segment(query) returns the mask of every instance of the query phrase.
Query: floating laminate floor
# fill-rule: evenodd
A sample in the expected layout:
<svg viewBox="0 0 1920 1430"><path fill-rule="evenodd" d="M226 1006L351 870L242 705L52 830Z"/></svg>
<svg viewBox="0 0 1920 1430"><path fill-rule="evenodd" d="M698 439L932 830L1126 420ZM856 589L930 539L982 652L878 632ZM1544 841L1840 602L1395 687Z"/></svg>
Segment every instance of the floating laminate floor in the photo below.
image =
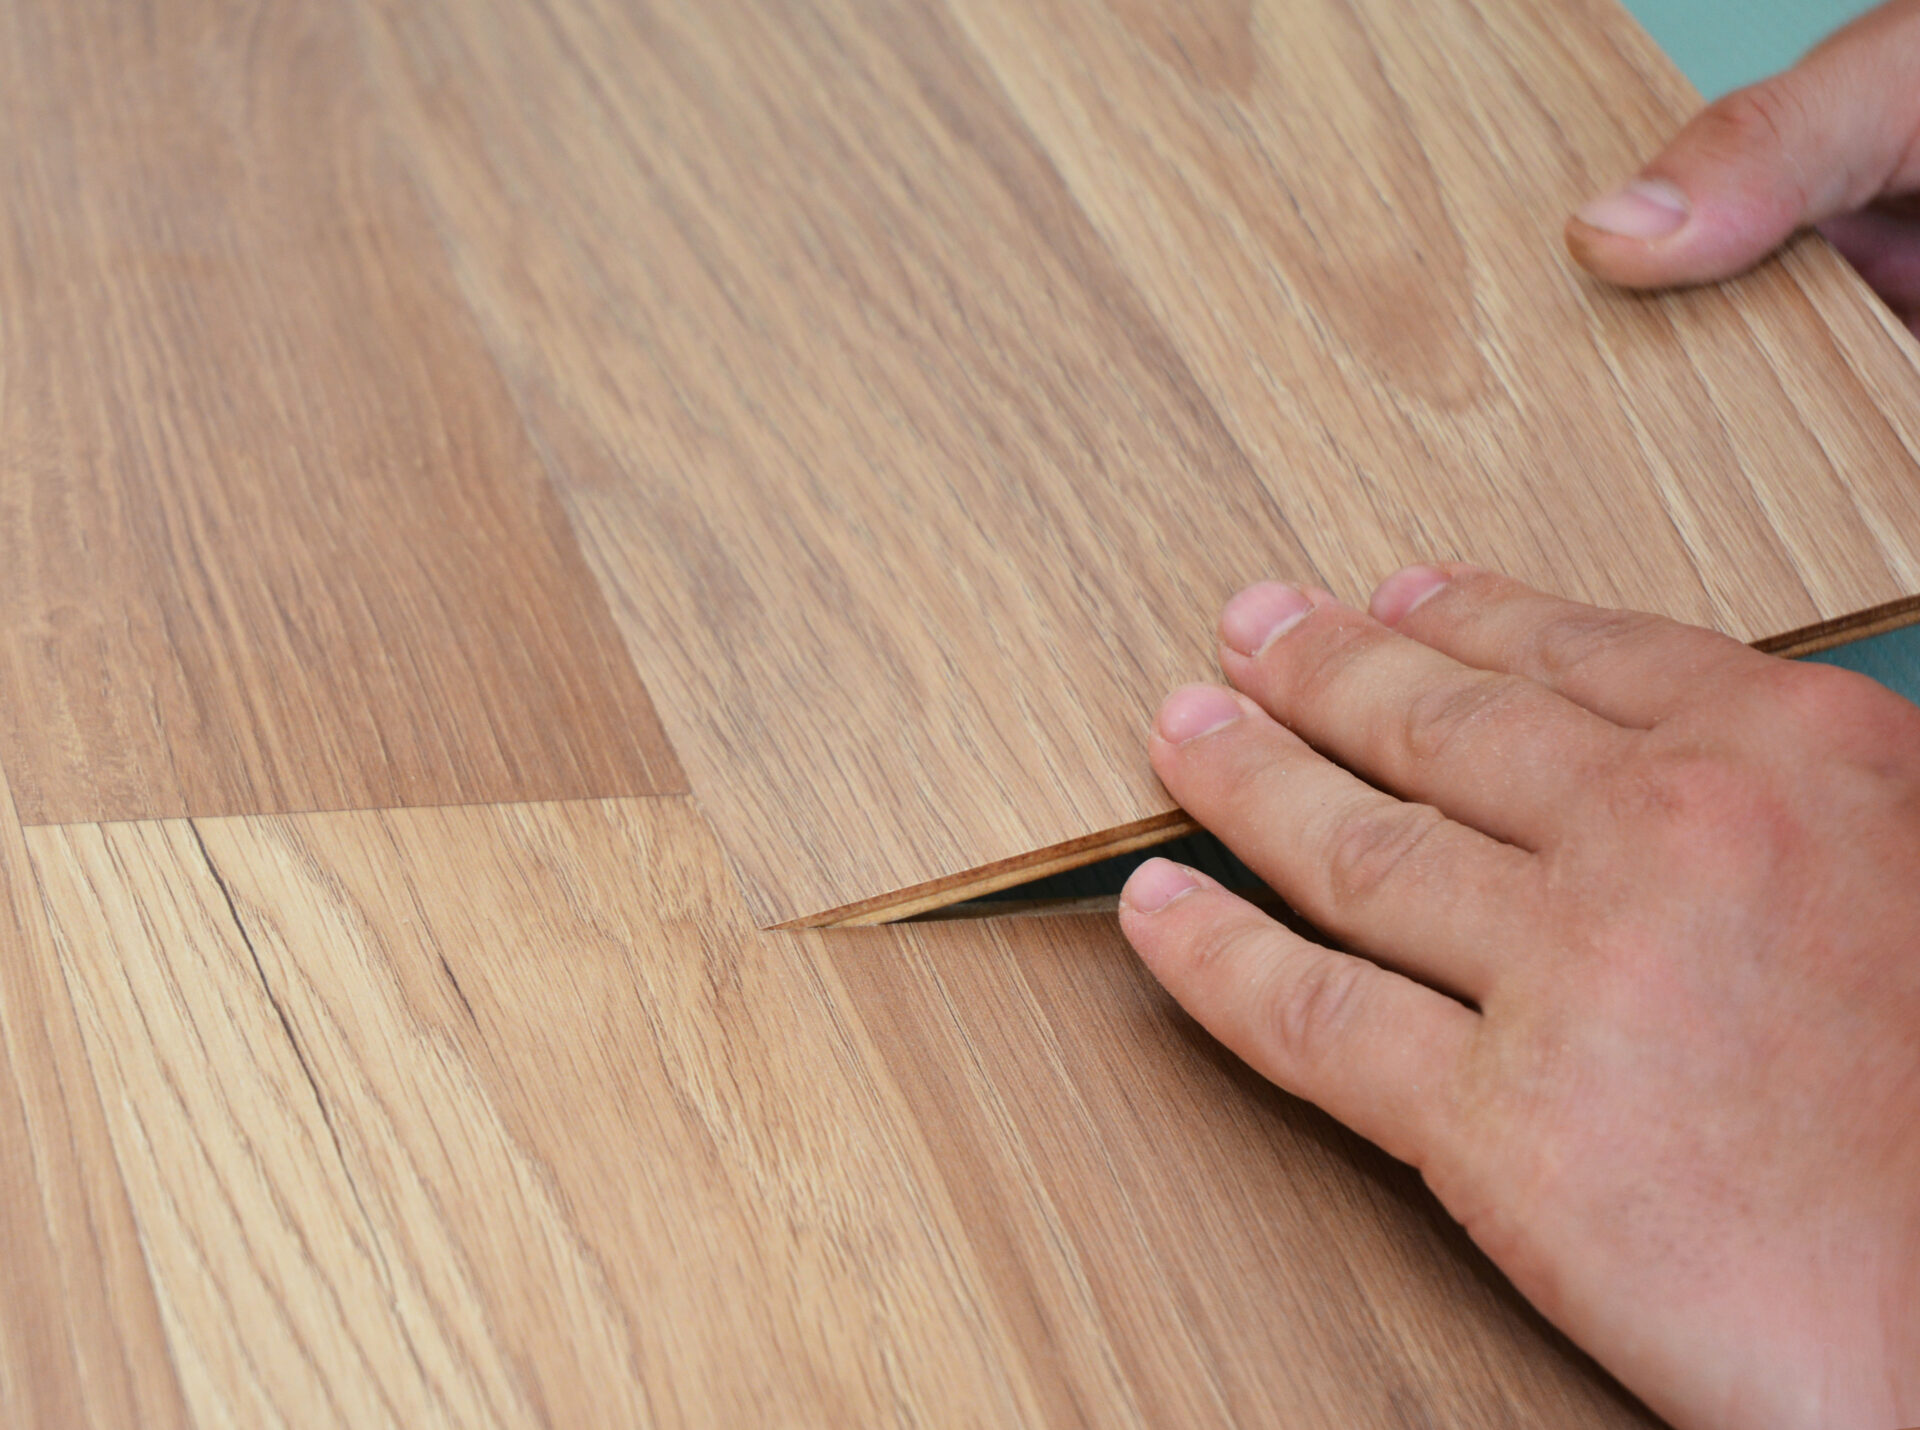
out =
<svg viewBox="0 0 1920 1430"><path fill-rule="evenodd" d="M1801 642L1909 615L1920 584L1919 352L1817 243L1722 291L1637 301L1582 282L1558 253L1560 214L1648 147L1690 96L1620 12L1582 0L156 0L0 1L0 1178L0 1422L39 1425L1220 1424L1630 1427L1646 1415L1523 1307L1405 1170L1245 1073L1166 1003L1101 916L784 933L764 926L897 916L1177 828L1142 759L1142 726L1163 690L1210 667L1210 613L1237 583L1277 571L1356 592L1404 558L1471 555L1563 589Z"/></svg>

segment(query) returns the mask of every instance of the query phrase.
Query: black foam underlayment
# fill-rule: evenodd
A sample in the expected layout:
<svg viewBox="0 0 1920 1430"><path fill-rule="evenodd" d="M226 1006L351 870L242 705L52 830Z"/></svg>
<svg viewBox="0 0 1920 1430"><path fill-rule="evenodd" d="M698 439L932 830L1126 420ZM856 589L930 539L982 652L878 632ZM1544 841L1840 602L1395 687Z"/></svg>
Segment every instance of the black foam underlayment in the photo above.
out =
<svg viewBox="0 0 1920 1430"><path fill-rule="evenodd" d="M1162 856L1198 869L1231 889L1255 889L1261 881L1214 836L1200 833L1018 885L982 897L973 903L1056 901L1116 897L1132 872L1149 859Z"/></svg>

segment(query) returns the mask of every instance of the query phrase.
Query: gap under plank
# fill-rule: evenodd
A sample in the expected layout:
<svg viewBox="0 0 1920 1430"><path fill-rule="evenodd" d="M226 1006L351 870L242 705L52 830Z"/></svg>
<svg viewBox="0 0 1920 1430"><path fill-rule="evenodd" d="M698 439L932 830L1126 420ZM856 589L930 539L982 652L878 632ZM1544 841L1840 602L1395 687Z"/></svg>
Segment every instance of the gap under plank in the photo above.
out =
<svg viewBox="0 0 1920 1430"><path fill-rule="evenodd" d="M1198 832L1199 827L1184 811L1176 809L1112 829L1065 842L891 894L872 898L814 915L775 925L776 929L837 928L867 926L895 922L959 902L977 898Z"/></svg>
<svg viewBox="0 0 1920 1430"><path fill-rule="evenodd" d="M1278 905L1277 896L1214 835L1204 830L1145 850L1139 850L916 916L913 922L924 922L1117 913L1120 893L1133 872L1150 858L1165 857L1201 871L1224 886L1257 903Z"/></svg>

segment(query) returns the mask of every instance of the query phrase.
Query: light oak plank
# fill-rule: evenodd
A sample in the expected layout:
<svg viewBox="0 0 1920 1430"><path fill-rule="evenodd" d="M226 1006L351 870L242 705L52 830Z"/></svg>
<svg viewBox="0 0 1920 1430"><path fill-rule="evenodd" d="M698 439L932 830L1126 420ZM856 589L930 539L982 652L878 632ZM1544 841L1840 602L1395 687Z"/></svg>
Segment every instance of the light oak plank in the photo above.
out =
<svg viewBox="0 0 1920 1430"><path fill-rule="evenodd" d="M26 822L645 793L685 786L513 405L451 276L434 229L379 123L348 19L333 5L232 0L24 0L0 5L0 122L7 221L0 230L0 681L18 697L0 704L0 744Z"/></svg>
<svg viewBox="0 0 1920 1430"><path fill-rule="evenodd" d="M1405 1172L1244 1074L1151 989L1109 917L791 935L758 933L745 921L711 835L687 801L649 800L37 829L29 832L196 1420L202 1423L929 1424L1627 1427L1650 1422L1517 1303Z"/></svg>
<svg viewBox="0 0 1920 1430"><path fill-rule="evenodd" d="M1738 283L1650 301L1579 277L1559 245L1564 216L1653 153L1699 99L1614 0L1445 0L1410 11L1396 0L1162 3L1158 0L950 0L966 29L1280 501L1324 500L1330 516L1302 537L1337 589L1358 589L1423 549L1465 553L1585 600L1654 609L1759 640L1920 593L1917 346L1894 322L1860 322L1877 305L1851 270L1817 239ZM1231 70L1207 64L1208 42L1236 58Z"/></svg>
<svg viewBox="0 0 1920 1430"><path fill-rule="evenodd" d="M32 831L90 1046L115 1103L114 1137L128 1172L190 1406L200 1424L510 1425L1019 1424L1038 1418L1031 1390L997 1363L1006 1340L925 1160L822 984L811 945L759 939L734 910L712 839L683 802L204 822L129 825Z"/></svg>
<svg viewBox="0 0 1920 1430"><path fill-rule="evenodd" d="M4 774L0 772L0 1424L25 1427L173 1427L186 1421L131 1210Z"/></svg>
<svg viewBox="0 0 1920 1430"><path fill-rule="evenodd" d="M1567 209L1657 144L1695 97L1611 0L1042 0L693 0L357 1L378 91L438 213L463 282L536 432L668 727L765 923L881 919L1102 853L1125 834L1179 827L1144 758L1141 729L1168 686L1211 673L1211 611L1236 584L1280 572L1357 596L1400 562L1432 556L1473 558L1572 595L1659 610L1758 640L1913 614L1920 589L1920 352L1817 241L1729 288L1646 301L1578 277L1557 237Z"/></svg>
<svg viewBox="0 0 1920 1430"><path fill-rule="evenodd" d="M1138 769L1141 697L1206 669L1205 618L1240 574L1307 559L1213 411L939 4L884 5L564 4L369 4L363 11L379 89L438 209L458 263L703 801L716 814L760 922L777 922L1005 859L1012 880L1025 856L1166 811ZM540 97L509 116L492 100L502 92Z"/></svg>

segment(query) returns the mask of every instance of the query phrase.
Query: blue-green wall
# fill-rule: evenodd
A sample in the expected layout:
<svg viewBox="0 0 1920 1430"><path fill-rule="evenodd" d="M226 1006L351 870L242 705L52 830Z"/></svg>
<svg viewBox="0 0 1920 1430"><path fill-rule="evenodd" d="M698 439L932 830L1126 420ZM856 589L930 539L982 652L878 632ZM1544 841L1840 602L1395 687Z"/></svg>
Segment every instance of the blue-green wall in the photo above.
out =
<svg viewBox="0 0 1920 1430"><path fill-rule="evenodd" d="M1789 65L1819 38L1871 5L1844 0L1625 0L1628 7L1706 96L1713 97Z"/></svg>

